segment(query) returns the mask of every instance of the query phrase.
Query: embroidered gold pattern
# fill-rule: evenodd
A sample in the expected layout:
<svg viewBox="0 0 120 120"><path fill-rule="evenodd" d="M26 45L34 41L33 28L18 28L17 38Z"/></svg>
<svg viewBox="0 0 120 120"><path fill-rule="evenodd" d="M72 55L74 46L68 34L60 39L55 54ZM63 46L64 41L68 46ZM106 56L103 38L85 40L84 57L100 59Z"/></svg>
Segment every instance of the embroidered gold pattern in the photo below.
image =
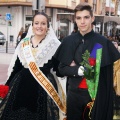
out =
<svg viewBox="0 0 120 120"><path fill-rule="evenodd" d="M44 75L37 66L35 62L30 62L28 66L29 66L31 72L36 79L40 84L46 91L47 93L48 91L48 93L55 102L56 104L63 113L66 114L66 103L65 105L63 101L63 104L57 92L50 82L49 83L49 79L48 81L45 75L44 77ZM25 40L24 38L23 48L28 45L30 45L30 41L26 38Z"/></svg>
<svg viewBox="0 0 120 120"><path fill-rule="evenodd" d="M39 70L34 62L30 62L29 66L34 74L35 76L39 81L47 90L52 97L52 99L53 97L55 101L61 110L65 113L66 113L66 107L64 106L63 105L58 95L57 94L57 93L54 89L52 85L48 82L40 70Z"/></svg>
<svg viewBox="0 0 120 120"><path fill-rule="evenodd" d="M24 43L22 44L24 48L26 45L29 45L29 41L27 40L30 38L24 38Z"/></svg>

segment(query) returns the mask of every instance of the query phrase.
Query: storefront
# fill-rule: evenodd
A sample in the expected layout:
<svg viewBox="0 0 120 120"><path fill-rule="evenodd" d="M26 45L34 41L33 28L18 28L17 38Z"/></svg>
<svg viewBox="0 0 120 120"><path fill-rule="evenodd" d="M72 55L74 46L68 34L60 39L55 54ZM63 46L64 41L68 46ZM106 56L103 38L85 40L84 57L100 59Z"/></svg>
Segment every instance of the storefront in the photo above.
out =
<svg viewBox="0 0 120 120"><path fill-rule="evenodd" d="M73 25L74 19L74 14L72 13L57 13L58 28L57 35L57 36L61 37L60 36L64 37L70 35L71 34L71 30L72 32L74 27L73 28L74 23Z"/></svg>
<svg viewBox="0 0 120 120"><path fill-rule="evenodd" d="M103 35L109 35L107 36L114 35L116 34L117 26L118 25L120 24L120 17L116 16L95 16L96 25L95 28L96 32L97 32Z"/></svg>

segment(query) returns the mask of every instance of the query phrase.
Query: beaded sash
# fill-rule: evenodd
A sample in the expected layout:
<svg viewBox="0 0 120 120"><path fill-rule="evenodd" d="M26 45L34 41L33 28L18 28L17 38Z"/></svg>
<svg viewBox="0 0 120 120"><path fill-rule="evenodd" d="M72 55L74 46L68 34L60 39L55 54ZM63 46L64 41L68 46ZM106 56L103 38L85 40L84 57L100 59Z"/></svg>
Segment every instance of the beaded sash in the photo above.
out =
<svg viewBox="0 0 120 120"><path fill-rule="evenodd" d="M33 56L30 46L30 38L28 37L23 39L25 40L24 41L22 45L24 56L28 65L28 67L31 73L36 80L43 88L47 93L53 100L56 104L63 114L66 114L66 107L62 102L59 95L52 84L51 83L48 79L42 72L37 65Z"/></svg>

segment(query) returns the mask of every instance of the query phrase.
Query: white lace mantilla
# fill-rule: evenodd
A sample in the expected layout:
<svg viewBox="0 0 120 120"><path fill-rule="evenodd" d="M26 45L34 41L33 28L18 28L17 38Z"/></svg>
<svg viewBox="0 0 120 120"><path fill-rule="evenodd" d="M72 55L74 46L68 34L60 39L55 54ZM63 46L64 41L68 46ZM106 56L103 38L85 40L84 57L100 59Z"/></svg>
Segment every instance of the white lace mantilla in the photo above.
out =
<svg viewBox="0 0 120 120"><path fill-rule="evenodd" d="M43 43L45 42L43 39L42 44L41 42L38 46L38 48L33 48L35 49L39 49L35 52L34 57L35 59L37 64L39 67L43 67L44 64L48 62L48 59L49 61L54 54L59 45L58 45L54 39L53 38L50 42L49 40L47 44ZM22 64L25 68L28 68L26 60L25 60L22 48L22 46L20 46L20 48L18 52L18 56Z"/></svg>
<svg viewBox="0 0 120 120"><path fill-rule="evenodd" d="M50 60L55 53L60 44L60 42L55 35L55 34L52 28L50 26L50 28L44 40L39 44L37 48L33 48L36 49L37 49L37 50L34 55L35 61L36 59L36 65L37 63L38 67L43 67L44 64L48 62L48 60ZM23 41L22 39L21 41L18 45L16 49L12 59L10 65L8 69L8 79L10 75L13 70L14 65L18 55L18 58L19 56L20 61L25 68L29 68L28 67L27 63L24 57L22 45ZM32 33L31 32L31 28L32 30L31 25L28 32L28 33L26 37L32 38L30 37L34 34ZM32 44L30 44L31 46L31 50L32 48Z"/></svg>

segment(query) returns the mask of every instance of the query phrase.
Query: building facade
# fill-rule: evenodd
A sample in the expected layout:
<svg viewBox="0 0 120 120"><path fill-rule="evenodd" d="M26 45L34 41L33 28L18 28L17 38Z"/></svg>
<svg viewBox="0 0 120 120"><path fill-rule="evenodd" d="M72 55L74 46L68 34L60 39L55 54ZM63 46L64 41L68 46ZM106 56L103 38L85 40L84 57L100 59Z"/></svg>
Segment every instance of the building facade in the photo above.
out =
<svg viewBox="0 0 120 120"><path fill-rule="evenodd" d="M118 0L110 0L115 4L113 7L114 8L107 6L107 1L109 0L45 0L45 12L48 14L50 23L52 26L58 38L60 37L60 35L64 36L70 35L73 29L74 23L74 19L73 10L78 3L83 2L87 2L93 6L95 18L96 18L96 24L94 27L95 31L99 33L105 35L103 34L107 31L110 31L110 29L113 29L113 22L112 25L110 21L116 21L118 25L119 23L119 19L118 14L115 16L111 16L115 14L115 8L119 8L115 6L116 5L118 5ZM14 43L16 43L17 37L19 32L22 26L23 27L28 26L32 21L32 17L34 12L33 9L33 1L35 2L35 0L4 0L0 0L0 31L4 33L9 43L10 39L13 39ZM6 13L10 13L11 15L11 20L7 21L6 20ZM110 16L109 16L105 16L109 13L110 13Z"/></svg>
<svg viewBox="0 0 120 120"><path fill-rule="evenodd" d="M119 11L120 5L120 0L99 0L101 1L96 0L97 10L98 11L94 12L98 14L95 14L96 22L95 31L103 35L112 36L118 35L120 33L119 29L120 30L118 27L120 24L120 9Z"/></svg>
<svg viewBox="0 0 120 120"><path fill-rule="evenodd" d="M0 0L0 31L4 33L8 42L11 40L9 39L13 39L14 43L16 43L17 37L19 32L21 28L22 27L26 28L25 27L32 23L32 17L34 12L33 9L32 4L33 6L33 1L36 1L34 0ZM74 19L73 14L73 10L75 7L80 1L81 0L45 0L45 12L48 14L50 23L52 25L55 32L58 38L59 38L60 34L64 35L62 36L66 36L70 34L71 34L72 29L73 31ZM6 20L6 13L10 13L11 15L11 20L7 21Z"/></svg>

